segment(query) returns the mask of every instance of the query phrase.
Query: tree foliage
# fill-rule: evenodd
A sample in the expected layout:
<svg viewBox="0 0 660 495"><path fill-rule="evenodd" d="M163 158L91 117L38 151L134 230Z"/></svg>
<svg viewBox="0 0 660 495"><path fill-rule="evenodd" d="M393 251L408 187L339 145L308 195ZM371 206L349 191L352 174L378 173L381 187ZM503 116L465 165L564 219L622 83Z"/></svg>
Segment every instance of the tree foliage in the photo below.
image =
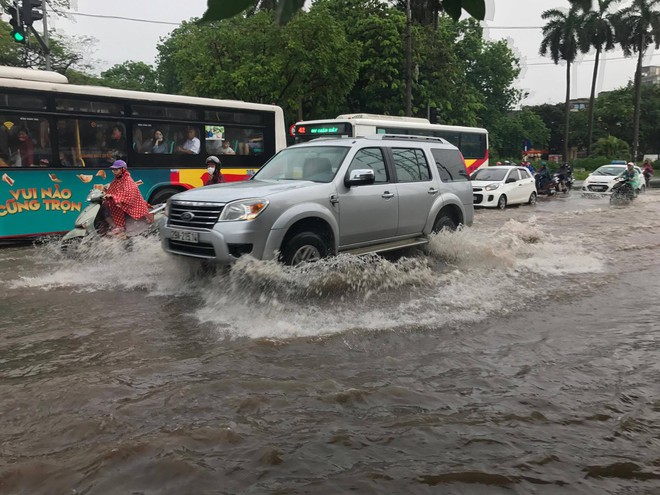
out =
<svg viewBox="0 0 660 495"><path fill-rule="evenodd" d="M333 117L341 113L356 112L403 115L404 87L403 34L407 23L402 11L377 0L317 0L308 11L300 13L283 26L276 25L272 11L262 10L250 16L239 16L209 24L184 23L159 45L158 73L162 91L265 102L281 105L290 119ZM426 117L429 106L440 109L441 122L466 125L485 125L517 104L521 94L512 87L519 72L518 61L505 43L484 41L479 23L471 19L457 23L442 15L437 27L413 25L415 77L413 84L413 115Z"/></svg>
<svg viewBox="0 0 660 495"><path fill-rule="evenodd" d="M624 141L613 136L608 136L598 139L594 144L593 149L595 155L607 157L612 157L616 159L625 159L629 156L630 150L630 146Z"/></svg>
<svg viewBox="0 0 660 495"><path fill-rule="evenodd" d="M101 73L101 80L103 84L111 87L123 89L147 91L154 92L158 90L157 72L152 66L140 61L129 61L131 60L115 65Z"/></svg>
<svg viewBox="0 0 660 495"><path fill-rule="evenodd" d="M281 23L288 22L304 5L306 0L272 0L265 2L261 0L208 0L208 7L202 18L205 22L227 19L246 11L253 12L265 4L267 8L276 11L277 20ZM411 0L411 4L415 5L415 10L419 19L428 11L432 11L428 16L443 10L454 20L458 20L464 11L478 20L483 20L485 16L485 0Z"/></svg>
<svg viewBox="0 0 660 495"><path fill-rule="evenodd" d="M540 48L541 56L549 54L556 65L561 60L566 62L566 94L564 110L564 132L562 153L564 162L568 157L568 145L570 94L570 67L578 52L578 43L577 34L581 27L581 19L579 15L579 9L578 5L573 5L567 12L557 9L550 9L543 12L541 18L548 21L543 28L543 37Z"/></svg>
<svg viewBox="0 0 660 495"><path fill-rule="evenodd" d="M91 67L85 60L85 55L81 47L90 47L93 43L93 39L86 37L67 37L54 33L50 36L51 62L52 70L65 74L72 70L87 70ZM41 48L37 43L29 42L25 44L18 44L13 41L9 34L12 28L8 23L0 20L0 64L9 66L39 69L45 69L45 56Z"/></svg>
<svg viewBox="0 0 660 495"><path fill-rule="evenodd" d="M632 158L634 162L638 156L640 119L641 113L641 77L643 58L648 46L655 45L656 50L660 45L660 0L633 0L631 5L617 12L613 19L617 39L627 57L637 53L637 63L634 82L635 89L634 104Z"/></svg>

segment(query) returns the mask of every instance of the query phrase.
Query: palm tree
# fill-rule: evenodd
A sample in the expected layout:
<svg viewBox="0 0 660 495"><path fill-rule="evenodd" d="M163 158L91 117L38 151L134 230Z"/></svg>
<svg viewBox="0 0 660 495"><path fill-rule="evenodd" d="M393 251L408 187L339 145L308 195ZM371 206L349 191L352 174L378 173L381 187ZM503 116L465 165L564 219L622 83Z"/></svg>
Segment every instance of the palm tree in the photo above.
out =
<svg viewBox="0 0 660 495"><path fill-rule="evenodd" d="M567 12L557 9L544 10L541 17L549 22L543 27L543 38L540 48L540 54L544 56L549 52L550 56L556 65L561 60L566 61L566 95L564 113L563 161L568 160L568 145L570 98L570 72L571 64L577 56L578 48L577 32L580 30L581 18L578 12L580 7L574 4Z"/></svg>
<svg viewBox="0 0 660 495"><path fill-rule="evenodd" d="M591 152L591 148L593 140L593 128L596 84L598 72L600 55L602 51L612 50L615 45L615 33L608 10L612 4L621 0L598 0L598 10L591 11L591 10L585 12L582 18L582 28L578 33L579 50L586 54L592 47L596 49L596 53L593 72L588 117L587 150L587 157Z"/></svg>
<svg viewBox="0 0 660 495"><path fill-rule="evenodd" d="M630 57L633 53L637 53L637 64L634 82L635 93L634 101L632 160L636 162L638 151L639 139L642 64L645 51L651 44L655 44L655 48L660 48L660 13L657 9L660 4L660 0L633 0L632 5L617 12L611 19L614 26L617 39L623 50L626 57Z"/></svg>

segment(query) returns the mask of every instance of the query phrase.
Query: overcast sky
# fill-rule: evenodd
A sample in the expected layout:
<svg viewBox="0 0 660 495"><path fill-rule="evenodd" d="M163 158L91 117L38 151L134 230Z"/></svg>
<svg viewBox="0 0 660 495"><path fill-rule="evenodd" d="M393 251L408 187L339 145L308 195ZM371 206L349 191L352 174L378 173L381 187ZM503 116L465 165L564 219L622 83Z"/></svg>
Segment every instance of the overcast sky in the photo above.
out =
<svg viewBox="0 0 660 495"><path fill-rule="evenodd" d="M156 47L160 38L168 35L180 21L203 15L206 8L207 0L147 0L114 0L110 2L95 0L72 0L77 13L65 19L52 16L50 24L61 34L92 36L98 41L86 52L93 61L97 72L129 59L142 61L153 64L156 56ZM522 103L531 105L562 102L565 96L565 65L554 65L550 58L540 56L538 51L541 41L542 11L552 8L568 8L568 0L486 0L487 6L486 20L483 24L486 38L491 40L506 39L521 61L522 72L516 86L530 94ZM616 50L605 54L597 91L606 91L626 85L633 77L635 68L635 59L624 59L622 51ZM582 57L572 70L572 80L571 97L589 97L594 56L593 52ZM125 19L91 17L84 14L142 19L161 22L137 22ZM645 60L646 65L660 62L654 51L650 48ZM630 1L623 1L618 5L627 5Z"/></svg>

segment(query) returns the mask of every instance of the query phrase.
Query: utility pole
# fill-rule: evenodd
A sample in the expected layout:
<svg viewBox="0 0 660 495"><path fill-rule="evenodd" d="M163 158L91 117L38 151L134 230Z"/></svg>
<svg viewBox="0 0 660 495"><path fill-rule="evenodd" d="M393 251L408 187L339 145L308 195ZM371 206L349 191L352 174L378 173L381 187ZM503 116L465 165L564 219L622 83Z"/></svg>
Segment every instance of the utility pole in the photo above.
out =
<svg viewBox="0 0 660 495"><path fill-rule="evenodd" d="M411 13L410 0L406 0L406 30L405 37L406 39L405 54L405 115L409 117L412 116L412 47L411 24Z"/></svg>
<svg viewBox="0 0 660 495"><path fill-rule="evenodd" d="M48 24L47 19L47 1L44 1L43 6L43 37L44 43L46 47L45 54L45 69L50 72L51 69L51 52L49 46Z"/></svg>

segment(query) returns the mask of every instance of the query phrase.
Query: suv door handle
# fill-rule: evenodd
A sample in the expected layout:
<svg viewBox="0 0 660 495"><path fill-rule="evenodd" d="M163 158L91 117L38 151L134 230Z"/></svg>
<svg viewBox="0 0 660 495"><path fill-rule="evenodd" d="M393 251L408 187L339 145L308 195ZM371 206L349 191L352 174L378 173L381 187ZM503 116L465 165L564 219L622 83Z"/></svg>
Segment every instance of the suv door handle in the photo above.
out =
<svg viewBox="0 0 660 495"><path fill-rule="evenodd" d="M428 193L428 194L433 195L437 194L439 192L438 189L431 187L433 188L429 188Z"/></svg>
<svg viewBox="0 0 660 495"><path fill-rule="evenodd" d="M382 194L382 198L389 199L395 196L393 195L395 194L388 192L390 191L386 191Z"/></svg>

